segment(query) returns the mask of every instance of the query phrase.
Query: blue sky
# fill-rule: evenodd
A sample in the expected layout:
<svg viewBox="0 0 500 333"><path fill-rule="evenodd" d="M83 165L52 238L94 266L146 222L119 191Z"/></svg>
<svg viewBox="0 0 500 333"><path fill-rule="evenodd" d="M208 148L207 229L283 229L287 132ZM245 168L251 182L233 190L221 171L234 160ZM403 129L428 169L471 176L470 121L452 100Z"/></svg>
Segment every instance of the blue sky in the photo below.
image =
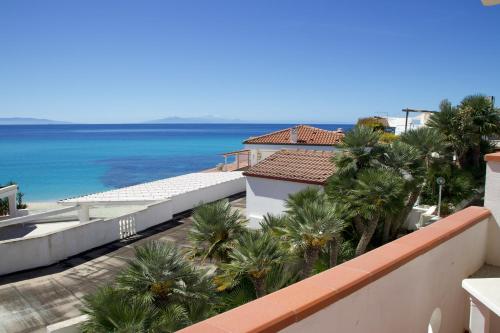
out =
<svg viewBox="0 0 500 333"><path fill-rule="evenodd" d="M479 92L500 97L500 7L482 7L480 0L351 1L231 0L128 1L124 0L46 1L0 0L0 117L36 117L79 122L104 123L137 122L170 116L192 117L206 115L266 122L316 122L351 123L361 116L376 114L400 115L403 107L436 109L439 101L446 97L456 103L465 95Z"/></svg>

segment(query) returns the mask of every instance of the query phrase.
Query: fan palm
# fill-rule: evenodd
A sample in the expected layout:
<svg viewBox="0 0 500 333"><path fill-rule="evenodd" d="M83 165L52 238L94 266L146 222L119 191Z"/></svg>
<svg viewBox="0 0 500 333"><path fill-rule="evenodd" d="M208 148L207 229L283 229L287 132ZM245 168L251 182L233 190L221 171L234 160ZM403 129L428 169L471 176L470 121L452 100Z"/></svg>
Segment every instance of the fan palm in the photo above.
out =
<svg viewBox="0 0 500 333"><path fill-rule="evenodd" d="M361 217L365 225L356 249L356 256L363 254L366 250L382 217L393 213L402 207L404 198L403 178L396 172L389 169L366 169L359 173L357 178L355 187L349 190L346 198L352 215Z"/></svg>
<svg viewBox="0 0 500 333"><path fill-rule="evenodd" d="M304 262L304 266L302 270L302 277L304 278L311 275L313 267L319 256L320 251L336 239L344 227L344 222L339 215L339 211L332 205L328 202L325 195L318 191L318 200L311 202L307 201L304 205L290 208L287 212L288 216L287 221L283 228L283 237L291 245L291 250L303 254ZM332 255L338 253L338 251L331 251Z"/></svg>
<svg viewBox="0 0 500 333"><path fill-rule="evenodd" d="M295 193L291 193L288 197L284 204L286 208L285 213L293 213L293 211L308 204L318 201L326 201L326 195L316 187L308 187L304 189Z"/></svg>
<svg viewBox="0 0 500 333"><path fill-rule="evenodd" d="M226 262L229 257L229 253L234 246L237 238L246 231L245 225L247 222L239 211L232 209L228 200L221 200L216 202L203 205L194 210L192 227L188 234L188 238L192 245L191 253L195 256L202 257L203 260L208 259L212 260L215 259L222 262Z"/></svg>
<svg viewBox="0 0 500 333"><path fill-rule="evenodd" d="M341 175L354 174L360 170L371 165L371 163L375 158L378 152L378 143L380 138L381 132L372 130L374 128L363 126L355 126L351 131L347 132L340 147L345 150L341 153L337 154L332 158L337 170L337 173Z"/></svg>
<svg viewBox="0 0 500 333"><path fill-rule="evenodd" d="M383 235L383 241L386 242L395 237L401 226L408 216L416 202L422 190L427 172L426 164L430 163L425 161L426 157L431 158L431 153L434 148L430 148L422 152L423 148L419 149L405 142L399 141L386 146L385 152L383 155L382 164L384 168L388 168L399 174L403 187L404 207L397 206L391 207L394 214L386 214L385 217ZM403 141L411 137L410 142L420 142L421 146L426 147L432 147L429 138L434 136L426 129L422 129L408 131L403 137ZM434 143L436 149L439 147Z"/></svg>
<svg viewBox="0 0 500 333"><path fill-rule="evenodd" d="M453 107L450 102L446 100L441 103L440 108L440 112L432 115L428 122L428 126L438 129L445 137L447 142L452 148L457 158L459 165L463 168L467 166L469 161L468 157L469 151L472 158L473 165L477 168L480 162L481 146L483 139L488 136L500 133L500 110L495 108L490 100L482 95L472 95L464 98L458 107Z"/></svg>
<svg viewBox="0 0 500 333"><path fill-rule="evenodd" d="M472 155L472 159L474 167L478 168L480 164L481 147L481 143L484 137L496 134L500 134L500 111L494 108L492 103L486 96L480 95L472 95L464 98L458 108L458 116L460 120L460 128L463 136L467 138L471 145Z"/></svg>
<svg viewBox="0 0 500 333"><path fill-rule="evenodd" d="M329 262L330 267L336 266L338 253L342 241L341 232L344 226L344 222L343 217L345 213L342 208L343 206L336 204L332 204L329 200L328 195L323 191L314 187L308 187L308 188L292 194L291 193L285 203L285 211L288 215L293 217L295 212L297 212L301 208L313 203L317 203L329 208L330 212L335 214L335 225L339 228L335 229L332 229L332 238L329 242L328 247L328 251L330 259ZM277 234L283 236L283 227L273 234ZM279 222L284 225L286 222ZM284 220L286 221L286 215Z"/></svg>
<svg viewBox="0 0 500 333"><path fill-rule="evenodd" d="M85 333L107 333L112 332L117 333L140 332L144 333L163 332L174 332L190 324L191 322L185 308L179 305L173 304L162 309L158 309L152 306L145 305L135 300L131 300L126 293L110 286L106 286L99 288L94 294L84 296L82 312L90 318L82 324L81 331Z"/></svg>
<svg viewBox="0 0 500 333"><path fill-rule="evenodd" d="M265 232L271 233L273 235L277 237L279 237L282 233L282 229L286 222L287 218L285 214L279 215L275 215L268 213L264 215L263 219L260 223L261 229Z"/></svg>
<svg viewBox="0 0 500 333"><path fill-rule="evenodd" d="M257 231L250 231L244 234L239 238L233 251L229 254L230 262L226 264L222 264L221 268L225 277L233 281L238 281L243 277L248 277L251 281L255 289L255 293L257 297L261 297L267 293L265 284L267 277L272 270L283 264L287 261L287 254L269 233Z"/></svg>
<svg viewBox="0 0 500 333"><path fill-rule="evenodd" d="M420 154L419 158L424 159L426 168L429 168L432 160L436 152L440 157L444 154L447 147L446 138L438 129L429 127L421 127L419 128L410 130L405 133L401 135L401 141L417 149Z"/></svg>
<svg viewBox="0 0 500 333"><path fill-rule="evenodd" d="M109 286L106 286L99 289L94 293L84 297L82 312L90 317L82 326L81 331L85 333L103 332L145 332L149 330L150 326L151 314L154 310L136 301L128 301L125 294Z"/></svg>
<svg viewBox="0 0 500 333"><path fill-rule="evenodd" d="M210 304L213 293L211 278L205 271L197 269L181 254L174 243L158 241L154 241L136 248L135 257L128 260L128 265L125 269L117 278L117 288L127 294L130 300L146 306L153 306L159 309L164 309L174 304L183 306L189 318L193 322L206 318L210 312Z"/></svg>

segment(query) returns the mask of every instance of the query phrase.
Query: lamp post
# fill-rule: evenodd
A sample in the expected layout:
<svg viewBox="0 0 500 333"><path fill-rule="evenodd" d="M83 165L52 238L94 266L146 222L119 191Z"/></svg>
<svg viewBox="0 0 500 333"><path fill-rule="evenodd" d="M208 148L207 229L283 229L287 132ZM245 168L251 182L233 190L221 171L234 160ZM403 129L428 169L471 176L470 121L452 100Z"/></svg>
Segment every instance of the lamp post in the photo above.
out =
<svg viewBox="0 0 500 333"><path fill-rule="evenodd" d="M440 217L441 205L442 188L445 183L445 179L442 177L438 177L436 180L436 182L439 186L438 203L438 210L437 214L439 218Z"/></svg>

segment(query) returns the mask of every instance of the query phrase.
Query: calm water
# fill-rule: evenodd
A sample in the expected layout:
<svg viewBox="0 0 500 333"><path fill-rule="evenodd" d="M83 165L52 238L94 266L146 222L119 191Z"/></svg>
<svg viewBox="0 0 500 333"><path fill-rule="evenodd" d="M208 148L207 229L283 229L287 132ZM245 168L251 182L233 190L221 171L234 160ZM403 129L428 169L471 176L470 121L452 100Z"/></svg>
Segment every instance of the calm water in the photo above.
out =
<svg viewBox="0 0 500 333"><path fill-rule="evenodd" d="M72 196L126 186L210 168L223 161L220 153L236 150L242 147L241 141L249 137L288 127L290 125L262 124L129 124L125 125L38 125L0 126L0 183L5 183L10 180L17 181L27 201L38 201L60 199ZM331 124L333 125L316 125L321 128L334 129L341 127L347 130L353 126Z"/></svg>

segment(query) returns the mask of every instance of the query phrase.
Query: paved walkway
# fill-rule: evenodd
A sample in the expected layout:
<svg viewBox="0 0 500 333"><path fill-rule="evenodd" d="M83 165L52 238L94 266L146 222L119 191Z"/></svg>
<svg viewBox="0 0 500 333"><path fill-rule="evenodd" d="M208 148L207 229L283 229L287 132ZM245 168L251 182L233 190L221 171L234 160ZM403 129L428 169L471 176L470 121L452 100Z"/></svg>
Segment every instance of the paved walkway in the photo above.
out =
<svg viewBox="0 0 500 333"><path fill-rule="evenodd" d="M192 222L189 213L182 216L177 216L171 221L157 226L142 232L133 239L112 243L69 259L55 265L26 272L0 277L0 332L13 333L44 332L47 325L80 315L79 309L82 303L82 297L92 292L99 286L111 282L113 278L125 265L123 259L133 257L133 247L156 239L173 241L182 246L187 246L186 236ZM236 209L244 211L245 207L245 198L233 198L231 202Z"/></svg>

